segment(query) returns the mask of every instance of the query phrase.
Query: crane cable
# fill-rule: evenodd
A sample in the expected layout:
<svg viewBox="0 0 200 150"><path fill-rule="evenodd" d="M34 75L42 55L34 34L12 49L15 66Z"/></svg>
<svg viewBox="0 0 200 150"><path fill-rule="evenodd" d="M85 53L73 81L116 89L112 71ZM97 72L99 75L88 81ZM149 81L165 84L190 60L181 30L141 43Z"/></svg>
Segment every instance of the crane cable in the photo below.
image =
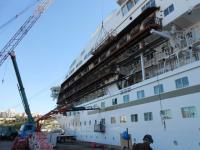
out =
<svg viewBox="0 0 200 150"><path fill-rule="evenodd" d="M6 61L5 70L3 74L3 77L1 82L3 86L5 80L5 76L8 68L8 61Z"/></svg>
<svg viewBox="0 0 200 150"><path fill-rule="evenodd" d="M5 24L0 25L0 30L1 30L11 23L15 20L26 12L38 2L38 0L29 5L24 9L18 13L13 17L4 23Z"/></svg>
<svg viewBox="0 0 200 150"><path fill-rule="evenodd" d="M56 79L44 87L39 90L28 98L29 102L30 105L31 103L30 102L34 100L34 99L40 95L45 93L45 92L49 91L49 87L53 86L55 83L60 82L60 80L64 78L62 74L61 76L60 76ZM21 102L18 103L14 105L9 107L8 109L14 109L20 107L21 107Z"/></svg>

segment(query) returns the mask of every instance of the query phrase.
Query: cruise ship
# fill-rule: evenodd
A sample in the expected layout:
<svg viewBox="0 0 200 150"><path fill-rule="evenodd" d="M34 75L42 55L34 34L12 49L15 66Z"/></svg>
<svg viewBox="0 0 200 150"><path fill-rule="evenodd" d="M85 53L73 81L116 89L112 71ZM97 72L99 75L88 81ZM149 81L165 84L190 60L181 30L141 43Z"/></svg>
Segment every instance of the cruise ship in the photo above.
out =
<svg viewBox="0 0 200 150"><path fill-rule="evenodd" d="M56 106L69 108L74 107L82 107L94 110L80 111L72 111L57 115L57 119L67 135L76 136L76 140L119 146L121 145L121 134L128 129L132 143L141 143L145 134L152 135L154 141L151 147L155 150L200 150L200 81L199 77L200 71L200 0L118 0L115 2L119 5L119 9L112 12L99 26L92 36L91 40L71 65L68 73L61 86Z"/></svg>

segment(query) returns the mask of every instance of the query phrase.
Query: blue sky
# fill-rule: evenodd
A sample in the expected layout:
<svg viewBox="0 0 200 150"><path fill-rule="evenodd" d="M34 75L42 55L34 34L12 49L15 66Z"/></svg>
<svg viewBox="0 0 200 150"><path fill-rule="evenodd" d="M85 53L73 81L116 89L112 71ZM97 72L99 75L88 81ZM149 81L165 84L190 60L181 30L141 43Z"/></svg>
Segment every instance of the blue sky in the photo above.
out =
<svg viewBox="0 0 200 150"><path fill-rule="evenodd" d="M107 15L113 10L118 8L115 0L55 0L52 4L28 33L15 50L17 56L17 60L29 102L32 112L36 112L45 113L52 109L56 106L56 102L51 100L50 93L50 88L55 85L59 85L64 79L70 65L74 59L81 51L89 41L92 33L94 32L96 28ZM12 108L13 108L20 112L24 112L17 87L17 82L12 64L10 58L3 64L0 68L0 81L4 78L4 83L0 82L0 112ZM26 7L37 0L5 0L7 1L0 0L0 25L4 24L7 20L11 18ZM34 6L19 18L4 28L0 30L0 50L5 45L12 36L32 13L34 9Z"/></svg>

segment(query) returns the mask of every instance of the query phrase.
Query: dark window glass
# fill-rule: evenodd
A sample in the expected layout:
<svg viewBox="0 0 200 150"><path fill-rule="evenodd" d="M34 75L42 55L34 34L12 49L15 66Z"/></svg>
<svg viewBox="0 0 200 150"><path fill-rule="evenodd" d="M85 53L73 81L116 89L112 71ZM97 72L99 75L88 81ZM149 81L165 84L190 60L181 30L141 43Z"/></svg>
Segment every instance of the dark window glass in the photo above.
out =
<svg viewBox="0 0 200 150"><path fill-rule="evenodd" d="M167 16L169 13L168 8L164 10L164 16Z"/></svg>
<svg viewBox="0 0 200 150"><path fill-rule="evenodd" d="M131 121L134 122L138 122L138 114L132 114L131 117Z"/></svg>
<svg viewBox="0 0 200 150"><path fill-rule="evenodd" d="M141 0L134 0L135 4L136 4Z"/></svg>
<svg viewBox="0 0 200 150"><path fill-rule="evenodd" d="M156 94L156 95L164 92L164 89L162 84L158 84L160 85L154 86L154 94Z"/></svg>
<svg viewBox="0 0 200 150"><path fill-rule="evenodd" d="M169 6L169 11L170 13L174 11L174 5L173 4Z"/></svg>
<svg viewBox="0 0 200 150"><path fill-rule="evenodd" d="M133 6L133 2L132 1L128 1L127 3L127 7L129 11Z"/></svg>

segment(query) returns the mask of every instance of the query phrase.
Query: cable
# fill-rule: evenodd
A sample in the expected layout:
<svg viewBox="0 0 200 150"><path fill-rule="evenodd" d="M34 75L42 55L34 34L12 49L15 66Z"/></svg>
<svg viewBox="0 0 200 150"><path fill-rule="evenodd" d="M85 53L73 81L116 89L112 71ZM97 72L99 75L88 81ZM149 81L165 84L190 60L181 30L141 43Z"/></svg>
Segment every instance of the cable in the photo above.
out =
<svg viewBox="0 0 200 150"><path fill-rule="evenodd" d="M59 78L52 82L47 86L43 88L28 98L28 102L30 106L30 102L36 97L48 91L46 90L49 90L49 87L56 83L57 82L59 82L57 81L64 78L63 74L62 76L59 77ZM17 103L16 105L12 106L9 108L7 109L12 109L23 106L21 104L21 102Z"/></svg>
<svg viewBox="0 0 200 150"><path fill-rule="evenodd" d="M35 1L35 2L29 5L24 9L18 13L13 17L4 23L5 24L0 25L0 30L1 30L6 27L6 26L10 24L19 17L26 12L38 2L39 1Z"/></svg>
<svg viewBox="0 0 200 150"><path fill-rule="evenodd" d="M7 71L8 65L8 61L6 61L5 70L3 74L3 77L1 82L3 86L5 79L4 80L5 76L5 75Z"/></svg>
<svg viewBox="0 0 200 150"><path fill-rule="evenodd" d="M104 0L101 0L101 19L103 22L104 14Z"/></svg>
<svg viewBox="0 0 200 150"><path fill-rule="evenodd" d="M166 126L165 118L163 118L163 113L162 115L163 111L163 108L161 94L160 87L159 89L159 93L158 94L160 105L160 114L161 120L164 126L165 131L167 127ZM161 85L160 84L159 79L158 75L159 76L158 72L159 68L158 64L159 66L159 62L157 65L157 69L156 76L157 80L156 78L157 86ZM155 58L156 60L156 57Z"/></svg>

